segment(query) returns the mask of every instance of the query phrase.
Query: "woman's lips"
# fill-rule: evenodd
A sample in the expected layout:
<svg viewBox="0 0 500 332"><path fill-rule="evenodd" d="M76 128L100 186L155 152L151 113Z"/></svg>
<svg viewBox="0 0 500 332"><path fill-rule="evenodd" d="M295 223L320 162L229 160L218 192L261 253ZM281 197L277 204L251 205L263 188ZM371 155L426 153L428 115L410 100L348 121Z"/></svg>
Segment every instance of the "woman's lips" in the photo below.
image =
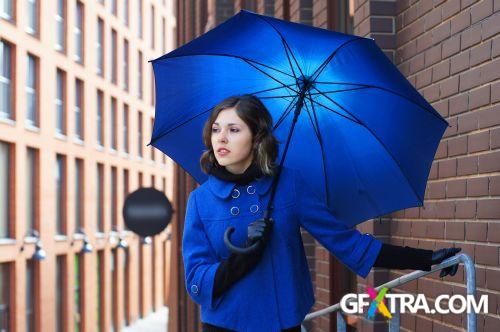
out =
<svg viewBox="0 0 500 332"><path fill-rule="evenodd" d="M217 150L217 154L220 156L225 156L230 153L230 151L224 148L219 149Z"/></svg>

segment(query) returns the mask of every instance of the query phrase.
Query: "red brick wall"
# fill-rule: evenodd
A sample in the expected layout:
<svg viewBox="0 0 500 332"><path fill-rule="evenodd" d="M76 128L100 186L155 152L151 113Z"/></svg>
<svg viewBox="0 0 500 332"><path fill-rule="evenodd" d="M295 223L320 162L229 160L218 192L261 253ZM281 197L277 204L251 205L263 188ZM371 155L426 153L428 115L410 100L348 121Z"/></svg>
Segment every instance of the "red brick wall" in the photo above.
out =
<svg viewBox="0 0 500 332"><path fill-rule="evenodd" d="M487 0L477 1L396 1L394 9L390 2L374 1L356 2L355 34L373 37L388 56L394 55L393 61L407 78L450 124L439 146L430 174L423 207L410 209L389 215L379 221L363 225L364 229L371 227L376 228L386 224L389 228L389 236L380 237L385 241L395 244L431 249L456 246L472 257L476 265L478 295L489 294L489 314L478 315L478 331L498 331L500 324L499 310L500 298L499 246L500 238L500 110L500 57L500 1ZM401 291L426 293L429 300L442 293L465 294L464 272L461 266L456 276L439 280L437 274L402 287ZM402 327L407 330L433 330L454 331L466 326L466 315L452 315L402 315ZM377 325L364 321L362 330L375 330ZM391 280L403 274L392 270L389 276ZM393 12L395 31L390 29ZM358 278L360 290L365 281ZM373 271L372 275L376 278L381 271ZM383 275L377 281L385 279Z"/></svg>

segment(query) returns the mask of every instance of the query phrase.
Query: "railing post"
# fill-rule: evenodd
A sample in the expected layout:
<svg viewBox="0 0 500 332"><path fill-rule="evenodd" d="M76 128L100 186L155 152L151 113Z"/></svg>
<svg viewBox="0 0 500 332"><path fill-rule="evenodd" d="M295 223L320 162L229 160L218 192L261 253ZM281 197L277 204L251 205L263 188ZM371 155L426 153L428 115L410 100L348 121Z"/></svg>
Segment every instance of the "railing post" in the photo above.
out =
<svg viewBox="0 0 500 332"><path fill-rule="evenodd" d="M463 262L466 275L466 283L467 295L472 295L475 299L476 293L476 283L475 268L474 264L469 256L461 253L461 262ZM473 309L467 315L467 330L470 332L476 332L477 324L477 316Z"/></svg>
<svg viewBox="0 0 500 332"><path fill-rule="evenodd" d="M392 318L389 321L389 332L399 332L400 330L400 310L399 305L395 299L393 299L394 303L395 313L392 314Z"/></svg>
<svg viewBox="0 0 500 332"><path fill-rule="evenodd" d="M347 330L347 325L345 320L343 316L341 311L337 311L337 332L346 332Z"/></svg>

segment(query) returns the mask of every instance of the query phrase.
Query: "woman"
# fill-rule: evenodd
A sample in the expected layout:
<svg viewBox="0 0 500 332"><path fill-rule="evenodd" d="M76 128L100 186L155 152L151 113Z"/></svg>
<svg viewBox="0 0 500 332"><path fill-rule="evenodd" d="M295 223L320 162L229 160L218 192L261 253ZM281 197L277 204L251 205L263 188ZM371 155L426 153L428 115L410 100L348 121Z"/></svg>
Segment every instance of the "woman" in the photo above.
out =
<svg viewBox="0 0 500 332"><path fill-rule="evenodd" d="M268 224L261 219L269 198L271 183L276 170L275 160L278 153L278 143L272 132L272 117L258 98L248 95L226 98L214 108L204 127L203 140L207 148L200 160L202 170L209 175L208 180L189 195L182 246L185 272L186 289L194 301L201 305L201 316L203 331L300 331L300 324L314 303L313 290L299 227L304 228L334 255L358 275L366 277L372 267L430 270L431 266L455 254L461 248L451 248L435 251L395 246L383 244L372 236L347 227L336 219L327 206L322 203L297 171L283 167L274 200L273 223ZM240 246L250 245L259 240L258 250L251 254L231 254L223 243L223 233L230 226L235 228L232 238L233 243ZM457 265L442 271L441 276L456 273Z"/></svg>

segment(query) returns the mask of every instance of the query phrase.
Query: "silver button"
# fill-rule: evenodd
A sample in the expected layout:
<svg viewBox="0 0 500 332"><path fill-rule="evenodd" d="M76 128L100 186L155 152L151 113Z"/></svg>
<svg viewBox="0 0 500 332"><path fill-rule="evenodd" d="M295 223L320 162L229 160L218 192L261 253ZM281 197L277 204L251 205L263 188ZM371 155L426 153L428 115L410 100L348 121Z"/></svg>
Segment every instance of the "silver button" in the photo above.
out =
<svg viewBox="0 0 500 332"><path fill-rule="evenodd" d="M198 289L197 285L194 285L194 283L191 287L191 292L195 294L198 294Z"/></svg>
<svg viewBox="0 0 500 332"><path fill-rule="evenodd" d="M240 196L240 192L239 190L235 188L232 193L231 197L234 198L238 198Z"/></svg>
<svg viewBox="0 0 500 332"><path fill-rule="evenodd" d="M238 207L234 206L232 206L230 211L232 215L238 215L239 213L240 212Z"/></svg>
<svg viewBox="0 0 500 332"><path fill-rule="evenodd" d="M250 206L250 211L253 213L257 213L259 209L259 206L257 205L254 205Z"/></svg>
<svg viewBox="0 0 500 332"><path fill-rule="evenodd" d="M248 194L255 194L256 190L256 188L254 186L250 185L246 188Z"/></svg>

